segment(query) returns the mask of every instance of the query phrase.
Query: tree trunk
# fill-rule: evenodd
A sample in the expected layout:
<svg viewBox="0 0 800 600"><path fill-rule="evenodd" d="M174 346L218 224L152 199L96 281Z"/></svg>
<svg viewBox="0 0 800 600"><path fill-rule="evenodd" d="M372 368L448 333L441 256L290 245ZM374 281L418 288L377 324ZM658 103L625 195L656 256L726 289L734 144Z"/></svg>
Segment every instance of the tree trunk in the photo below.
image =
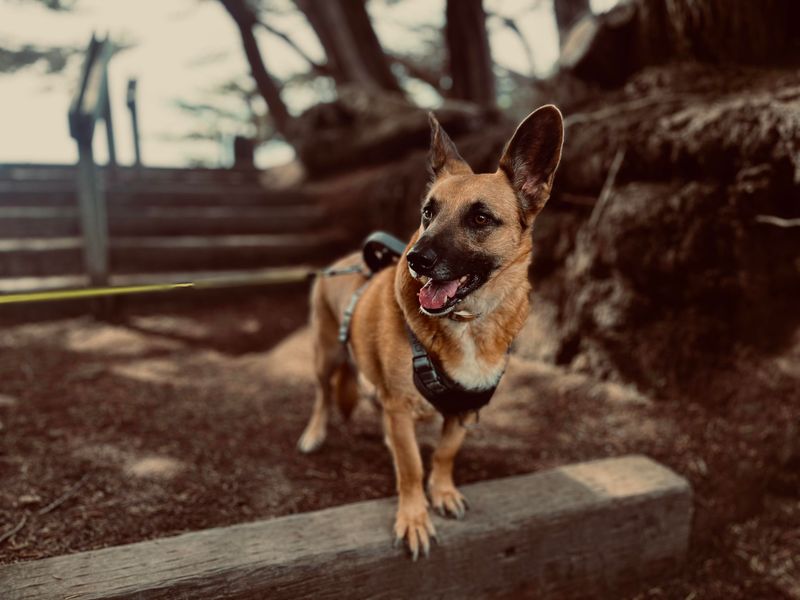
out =
<svg viewBox="0 0 800 600"><path fill-rule="evenodd" d="M569 32L582 16L591 12L588 0L553 0L554 8L554 13L560 41L560 45L563 45Z"/></svg>
<svg viewBox="0 0 800 600"><path fill-rule="evenodd" d="M276 129L285 139L289 140L289 126L291 118L287 108L281 97L279 84L275 82L268 72L263 61L253 30L257 22L256 17L248 6L245 0L220 0L224 6L234 20L239 30L246 56L254 79L259 92L264 98Z"/></svg>
<svg viewBox="0 0 800 600"><path fill-rule="evenodd" d="M766 0L756 3L721 0L634 0L619 5L606 14L584 21L570 32L564 43L560 61L562 66L585 80L612 88L625 82L630 75L643 67L675 60L691 60L719 64L796 64L800 57L800 2L785 2L781 0Z"/></svg>
<svg viewBox="0 0 800 600"><path fill-rule="evenodd" d="M363 0L295 0L297 5L305 15L320 41L327 55L329 69L337 85L348 84L356 84L364 87L400 93L400 87L389 66L388 60L373 29Z"/></svg>
<svg viewBox="0 0 800 600"><path fill-rule="evenodd" d="M666 46L670 55L717 63L738 63L761 64L783 60L787 53L797 56L800 10L798 3L781 0L763 0L759 2L732 2L725 0L636 0L639 29L639 45L650 55L659 55L658 46Z"/></svg>
<svg viewBox="0 0 800 600"><path fill-rule="evenodd" d="M445 35L448 53L449 72L452 82L449 95L453 98L470 101L486 108L494 108L496 100L495 82L489 43L485 22L486 17L481 0L448 0L446 10L446 20Z"/></svg>
<svg viewBox="0 0 800 600"><path fill-rule="evenodd" d="M558 198L569 193L584 198L600 197L590 214L584 208L571 211L587 215L579 229L572 220L564 230L553 227L548 239L538 244L539 256L559 252L540 266L564 271L551 279L560 308L561 336L560 360L599 374L614 373L647 389L657 389L661 395L690 396L707 383L709 371L732 357L731 348L746 347L778 348L800 323L798 313L787 307L800 294L800 249L796 231L774 225L800 216L800 78L795 69L760 69L683 63L651 68L635 76L624 89L597 96L592 110L569 115L553 207L565 208Z"/></svg>

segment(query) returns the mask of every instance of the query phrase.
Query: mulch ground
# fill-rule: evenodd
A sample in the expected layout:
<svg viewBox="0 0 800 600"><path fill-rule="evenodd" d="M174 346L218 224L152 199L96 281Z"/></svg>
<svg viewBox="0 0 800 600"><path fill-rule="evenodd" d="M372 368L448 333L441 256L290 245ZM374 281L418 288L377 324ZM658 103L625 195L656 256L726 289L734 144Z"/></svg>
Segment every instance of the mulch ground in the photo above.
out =
<svg viewBox="0 0 800 600"><path fill-rule="evenodd" d="M349 424L335 418L323 451L307 457L294 450L313 401L313 385L305 292L292 290L222 303L130 315L111 325L84 317L3 327L0 339L0 563L23 561L99 548L393 495L393 476L375 408L363 401ZM460 454L455 475L463 483L544 469L561 464L629 453L644 453L670 466L693 482L697 500L691 556L684 572L639 594L643 598L800 598L800 487L792 470L766 470L746 457L759 454L752 430L762 418L798 417L706 406L701 398L672 402L649 397L629 386L602 381L553 365L553 337L547 327L552 309L540 301L518 344L499 392ZM800 335L791 349L754 370L794 369L800 383ZM427 463L438 426L429 422L418 429Z"/></svg>

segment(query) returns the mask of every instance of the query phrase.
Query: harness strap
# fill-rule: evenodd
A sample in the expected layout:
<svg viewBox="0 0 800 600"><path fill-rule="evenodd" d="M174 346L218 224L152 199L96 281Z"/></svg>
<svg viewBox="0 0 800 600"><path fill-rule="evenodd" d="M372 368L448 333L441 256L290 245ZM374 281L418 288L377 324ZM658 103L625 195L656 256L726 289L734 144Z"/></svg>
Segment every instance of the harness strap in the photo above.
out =
<svg viewBox="0 0 800 600"><path fill-rule="evenodd" d="M348 343L350 326L357 303L374 274L386 267L402 255L406 246L404 242L387 233L380 231L376 231L369 235L365 240L362 246L362 263L339 269L329 267L320 273L324 276L335 276L356 273L364 275L367 279L352 295L342 317L339 330L338 338L341 343L346 345Z"/></svg>
<svg viewBox="0 0 800 600"><path fill-rule="evenodd" d="M417 389L423 397L435 407L438 412L445 416L462 416L470 412L477 412L489 403L496 389L496 385L486 389L474 389L466 388L449 377L431 356L407 324L406 326L407 335L412 352L412 365L414 382Z"/></svg>
<svg viewBox="0 0 800 600"><path fill-rule="evenodd" d="M350 326L355 309L359 299L366 290L372 278L368 278L351 296L347 306L343 314L339 329L338 338L341 343L345 345L348 343L350 334Z"/></svg>
<svg viewBox="0 0 800 600"><path fill-rule="evenodd" d="M319 272L319 276L329 277L340 276L340 275L360 273L369 276L365 271L362 264L356 264L348 267L340 268L329 267Z"/></svg>

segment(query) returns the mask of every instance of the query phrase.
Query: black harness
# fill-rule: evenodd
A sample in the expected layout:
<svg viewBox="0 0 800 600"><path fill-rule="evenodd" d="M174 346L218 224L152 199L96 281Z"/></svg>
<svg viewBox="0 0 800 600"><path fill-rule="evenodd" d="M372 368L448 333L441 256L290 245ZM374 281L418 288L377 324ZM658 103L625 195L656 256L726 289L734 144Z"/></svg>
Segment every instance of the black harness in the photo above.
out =
<svg viewBox="0 0 800 600"><path fill-rule="evenodd" d="M412 366L414 383L420 394L444 416L462 416L468 413L478 411L489 403L496 389L496 385L486 389L474 389L466 388L449 377L438 363L429 353L407 324L406 329L412 352ZM360 265L337 271L324 271L323 274L332 275L360 272L367 276L367 281L353 293L343 315L339 331L339 341L346 345L349 340L350 323L357 304L370 282L373 275L392 263L401 256L405 249L406 244L386 232L375 232L366 239L363 246L363 257L368 273Z"/></svg>

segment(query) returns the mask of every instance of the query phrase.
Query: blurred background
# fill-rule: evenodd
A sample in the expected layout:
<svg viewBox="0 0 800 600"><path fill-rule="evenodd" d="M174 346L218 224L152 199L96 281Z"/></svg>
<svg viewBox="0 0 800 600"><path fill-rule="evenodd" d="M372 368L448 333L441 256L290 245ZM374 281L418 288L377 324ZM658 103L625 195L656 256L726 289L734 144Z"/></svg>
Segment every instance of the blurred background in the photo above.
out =
<svg viewBox="0 0 800 600"><path fill-rule="evenodd" d="M109 69L112 108L125 115L125 82L132 77L139 78L138 103L143 116L141 130L143 153L151 166L230 166L232 136L243 135L262 143L256 154L256 166L264 167L286 162L292 157L291 147L276 132L276 123L251 76L235 17L253 19L252 31L268 73L281 85L281 97L290 115L297 116L314 104L335 99L337 85L358 82L332 70L346 70L345 65L322 69L327 53L310 21L314 7L298 8L293 2L245 3L230 15L221 2L189 0L166 3L150 0L138 2L92 0L55 2L7 0L1 6L0 31L3 41L1 92L4 102L0 131L17 142L0 148L2 162L75 162L77 152L66 133L64 115L76 85L86 44L92 31L110 35L118 49ZM440 39L445 21L445 1L412 1L377 2L366 5L374 33L378 35L394 83L379 82L379 87L395 87L420 106L433 107L442 101L450 85L444 65L445 50ZM499 1L486 3L487 33L496 77L498 106L524 111L515 83L553 73L558 58L559 32L551 2ZM133 162L130 127L121 127L118 134L121 164ZM615 0L576 2L572 11L603 11L614 4ZM97 148L102 159L106 148Z"/></svg>
<svg viewBox="0 0 800 600"><path fill-rule="evenodd" d="M303 458L293 451L314 395L307 316L308 269L329 263L378 228L407 238L419 223L419 203L427 184L428 109L433 111L476 171L492 171L517 122L542 103L555 102L565 115L565 146L551 199L534 226L533 309L497 395L460 457L458 479L474 481L623 453L646 453L690 479L696 493L691 558L681 575L645 585L638 598L800 598L800 70L800 3L791 1L667 0L2 0L0 18L0 302L14 294L71 288L206 281L209 289L138 295L107 302L0 303L0 563L37 558L394 494L390 462L381 441L380 420L366 402L348 426L335 422L324 456ZM40 517L36 511L67 491L71 500ZM421 433L426 460L434 427Z"/></svg>

